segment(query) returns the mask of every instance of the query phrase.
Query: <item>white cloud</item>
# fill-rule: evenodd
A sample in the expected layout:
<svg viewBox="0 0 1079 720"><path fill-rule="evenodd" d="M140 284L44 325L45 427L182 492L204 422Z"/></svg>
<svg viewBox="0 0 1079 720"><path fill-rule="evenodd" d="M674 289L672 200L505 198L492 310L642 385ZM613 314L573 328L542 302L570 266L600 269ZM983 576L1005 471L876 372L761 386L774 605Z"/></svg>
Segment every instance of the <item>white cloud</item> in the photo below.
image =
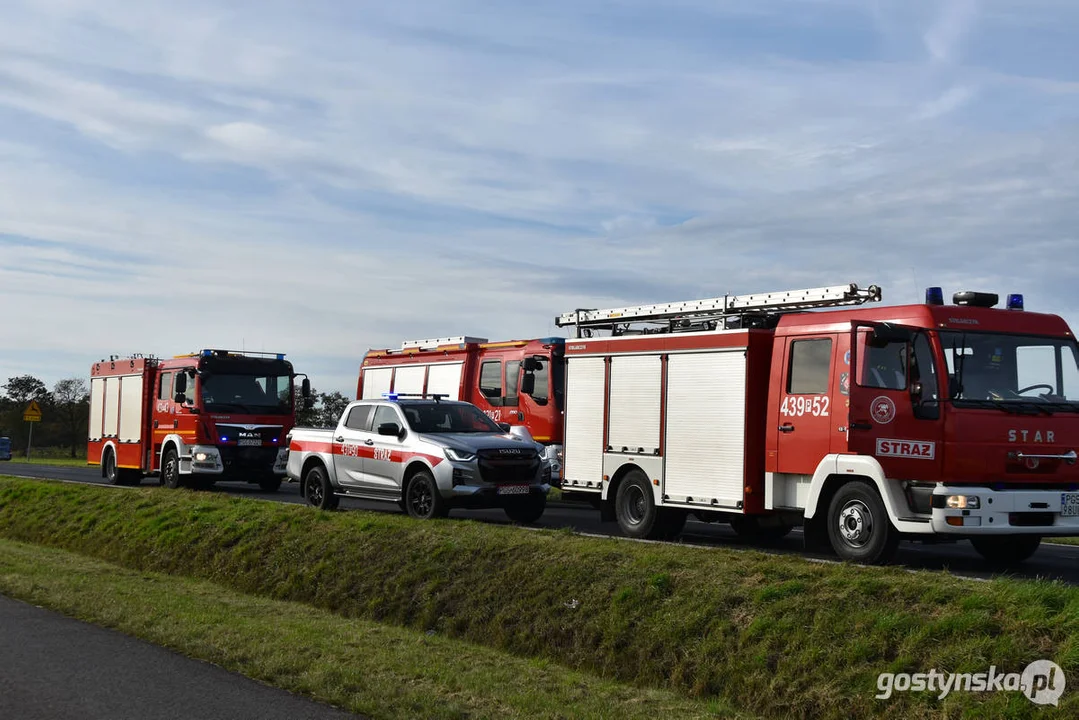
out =
<svg viewBox="0 0 1079 720"><path fill-rule="evenodd" d="M0 38L0 297L26 317L7 339L9 346L49 357L93 359L117 351L168 353L221 344L280 350L319 372L315 386L349 391L362 351L413 336L475 334L497 337L551 334L553 316L568 309L847 282L882 283L889 299L918 300L923 285L985 283L1002 292L1027 291L1029 305L1066 312L1079 306L1060 259L1076 252L1079 80L1052 66L1039 73L975 59L980 34L1006 32L1017 5L957 0L916 9L904 2L877 3L871 36L861 3L850 1L747 3L551 3L467 12L472 3L187 3L52 0L4 4L0 21L11 30ZM80 374L84 367L44 370L0 352L0 379L21 372ZM1069 6L1038 0L1041 15L1069 17ZM48 242L5 242L4 233Z"/></svg>

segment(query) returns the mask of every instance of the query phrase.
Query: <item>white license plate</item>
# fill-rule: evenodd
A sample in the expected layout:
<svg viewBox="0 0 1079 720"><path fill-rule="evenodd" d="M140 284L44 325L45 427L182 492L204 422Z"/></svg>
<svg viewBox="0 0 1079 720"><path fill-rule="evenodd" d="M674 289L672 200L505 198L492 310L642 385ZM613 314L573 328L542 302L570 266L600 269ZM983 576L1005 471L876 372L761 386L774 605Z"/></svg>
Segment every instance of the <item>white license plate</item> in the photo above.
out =
<svg viewBox="0 0 1079 720"><path fill-rule="evenodd" d="M237 442L237 446L261 446L262 444L261 438L239 438Z"/></svg>
<svg viewBox="0 0 1079 720"><path fill-rule="evenodd" d="M1062 493L1061 515L1065 517L1070 517L1079 516L1079 493Z"/></svg>
<svg viewBox="0 0 1079 720"><path fill-rule="evenodd" d="M497 490L497 494L502 495L508 495L529 494L529 485L506 485L504 486L499 486Z"/></svg>

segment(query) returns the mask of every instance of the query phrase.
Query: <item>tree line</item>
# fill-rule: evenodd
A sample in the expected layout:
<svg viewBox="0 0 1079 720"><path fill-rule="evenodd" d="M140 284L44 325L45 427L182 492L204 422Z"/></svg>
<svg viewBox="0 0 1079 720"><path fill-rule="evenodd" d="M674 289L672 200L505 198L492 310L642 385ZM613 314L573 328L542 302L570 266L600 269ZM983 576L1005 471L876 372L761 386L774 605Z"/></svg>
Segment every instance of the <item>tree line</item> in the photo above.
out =
<svg viewBox="0 0 1079 720"><path fill-rule="evenodd" d="M23 421L23 413L32 401L36 401L42 410L42 420L35 424L33 431L33 448L64 448L72 458L82 456L86 450L89 409L89 391L86 381L80 378L69 378L58 381L51 390L39 379L28 374L10 378L0 388L4 392L0 397L0 435L11 438L13 454L25 453L30 434L29 424Z"/></svg>
<svg viewBox="0 0 1079 720"><path fill-rule="evenodd" d="M29 437L29 424L23 421L23 413L32 401L36 401L42 410L43 418L33 428L33 448L62 448L73 458L85 456L88 435L89 393L87 382L80 378L69 378L58 381L51 390L39 379L30 375L9 378L0 388L0 436L11 438L13 454L24 455ZM312 390L313 407L305 409L301 400L297 399L297 424L309 427L335 427L339 416L350 400L339 392L322 393Z"/></svg>

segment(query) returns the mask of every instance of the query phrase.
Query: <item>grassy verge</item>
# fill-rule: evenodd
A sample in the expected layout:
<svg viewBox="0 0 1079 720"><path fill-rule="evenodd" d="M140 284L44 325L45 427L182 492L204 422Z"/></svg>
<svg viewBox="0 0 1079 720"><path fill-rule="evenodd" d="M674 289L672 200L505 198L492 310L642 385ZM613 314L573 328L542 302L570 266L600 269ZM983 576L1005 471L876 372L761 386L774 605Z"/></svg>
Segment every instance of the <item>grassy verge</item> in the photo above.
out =
<svg viewBox="0 0 1079 720"><path fill-rule="evenodd" d="M207 582L127 570L67 552L0 540L0 592L85 620L109 627L309 697L375 718L448 718L573 717L689 718L730 716L729 709L655 690L635 688L463 642L360 620L350 620L303 605L243 595Z"/></svg>
<svg viewBox="0 0 1079 720"><path fill-rule="evenodd" d="M962 717L1077 716L1079 693L1066 693L1059 708L1043 711L1017 693L953 693L941 702L928 693L897 695L885 702L874 699L880 672L984 672L994 665L1000 672L1020 672L1033 660L1052 659L1064 668L1071 688L1079 687L1079 590L1059 583L1000 580L974 583L938 573L825 564L754 552L682 547L580 537L561 531L534 532L457 520L421 523L394 514L324 513L305 507L150 488L130 490L7 479L0 481L0 536L75 550L139 570L189 575L274 599L298 601L348 617L361 618L465 640L527 657L543 659L618 681L678 691L699 699L718 699L751 712L787 717Z"/></svg>
<svg viewBox="0 0 1079 720"><path fill-rule="evenodd" d="M26 463L45 466L72 467L88 467L87 459L83 458L74 458L52 457L44 458L32 457L28 460L24 456L13 456L12 462ZM0 463L0 472L4 468Z"/></svg>
<svg viewBox="0 0 1079 720"><path fill-rule="evenodd" d="M1044 538L1043 542L1071 545L1079 545L1079 537L1062 537L1058 538Z"/></svg>

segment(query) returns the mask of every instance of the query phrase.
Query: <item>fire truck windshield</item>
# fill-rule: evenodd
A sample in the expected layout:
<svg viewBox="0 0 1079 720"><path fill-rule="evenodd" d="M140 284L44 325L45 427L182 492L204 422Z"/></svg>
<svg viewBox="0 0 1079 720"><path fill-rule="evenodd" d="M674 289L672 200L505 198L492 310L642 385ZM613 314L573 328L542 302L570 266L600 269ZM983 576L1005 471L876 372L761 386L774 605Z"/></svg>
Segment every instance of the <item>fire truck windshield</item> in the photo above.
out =
<svg viewBox="0 0 1079 720"><path fill-rule="evenodd" d="M948 396L956 406L979 406L996 407L1011 412L1051 413L1056 410L1079 412L1079 355L1075 341L1066 338L951 331L941 331L939 335L948 370Z"/></svg>
<svg viewBox="0 0 1079 720"><path fill-rule="evenodd" d="M291 383L288 375L229 374L213 374L203 374L200 380L200 396L203 409L209 412L239 412L252 414L283 415L292 413Z"/></svg>
<svg viewBox="0 0 1079 720"><path fill-rule="evenodd" d="M413 431L423 433L503 433L502 429L485 414L473 405L463 403L411 402L401 406L410 427Z"/></svg>

